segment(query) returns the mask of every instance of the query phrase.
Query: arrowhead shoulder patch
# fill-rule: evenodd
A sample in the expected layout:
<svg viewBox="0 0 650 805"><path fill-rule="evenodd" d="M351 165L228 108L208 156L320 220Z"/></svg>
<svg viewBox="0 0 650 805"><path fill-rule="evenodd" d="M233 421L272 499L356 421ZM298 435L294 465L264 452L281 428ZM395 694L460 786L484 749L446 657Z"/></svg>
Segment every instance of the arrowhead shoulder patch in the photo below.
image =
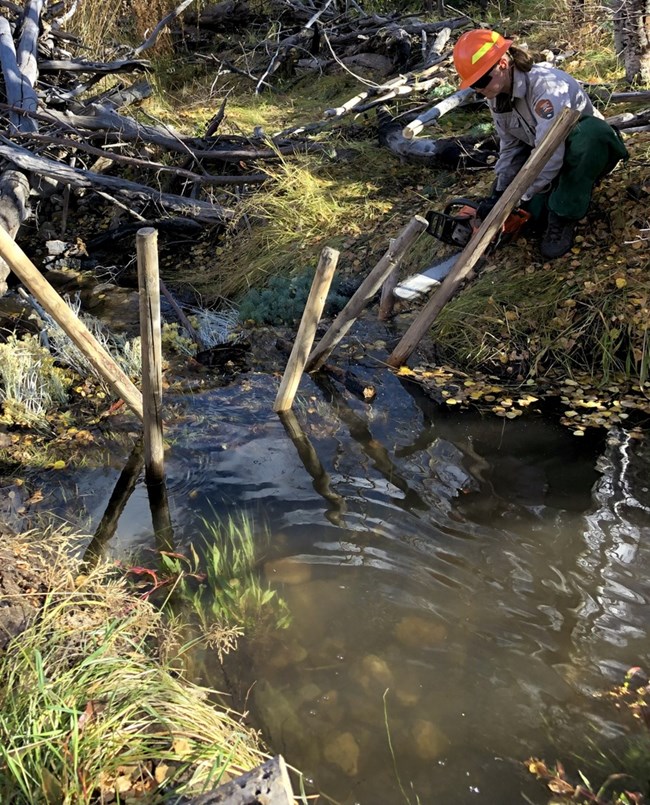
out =
<svg viewBox="0 0 650 805"><path fill-rule="evenodd" d="M554 115L554 108L552 103L548 98L543 98L538 101L535 106L534 109L537 116L547 120L552 118Z"/></svg>

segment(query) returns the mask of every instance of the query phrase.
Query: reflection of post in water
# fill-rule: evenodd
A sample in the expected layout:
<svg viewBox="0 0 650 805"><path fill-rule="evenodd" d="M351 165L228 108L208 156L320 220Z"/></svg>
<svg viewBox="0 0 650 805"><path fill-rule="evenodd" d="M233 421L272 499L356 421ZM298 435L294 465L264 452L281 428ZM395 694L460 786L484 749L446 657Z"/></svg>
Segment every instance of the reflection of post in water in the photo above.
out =
<svg viewBox="0 0 650 805"><path fill-rule="evenodd" d="M116 483L104 513L91 542L86 549L83 560L87 564L92 567L96 564L103 554L105 546L114 536L119 519L135 487L142 470L144 461L143 452L143 442L141 437L136 443Z"/></svg>
<svg viewBox="0 0 650 805"><path fill-rule="evenodd" d="M165 481L155 483L146 483L156 543L156 546L159 551L172 551L174 547L174 538L167 493Z"/></svg>
<svg viewBox="0 0 650 805"><path fill-rule="evenodd" d="M316 373L311 376L314 381L329 398L333 408L341 420L347 427L351 438L357 442L363 451L372 461L374 466L387 481L404 493L404 500L396 500L397 505L424 510L428 510L429 506L415 490L411 489L406 479L402 477L391 460L388 452L372 435L365 421L352 410L333 382L324 373Z"/></svg>
<svg viewBox="0 0 650 805"><path fill-rule="evenodd" d="M342 514L346 509L345 501L343 497L332 490L330 486L330 477L323 467L313 446L305 434L293 410L289 409L278 413L280 419L287 434L292 441L305 468L313 480L313 487L330 505L325 514L328 520L337 526L342 526Z"/></svg>

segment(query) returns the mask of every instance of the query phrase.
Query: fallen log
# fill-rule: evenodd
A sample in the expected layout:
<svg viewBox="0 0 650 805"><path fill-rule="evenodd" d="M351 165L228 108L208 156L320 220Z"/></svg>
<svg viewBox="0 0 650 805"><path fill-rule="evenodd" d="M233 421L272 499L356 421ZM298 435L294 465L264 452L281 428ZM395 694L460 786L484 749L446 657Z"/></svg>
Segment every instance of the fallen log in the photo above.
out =
<svg viewBox="0 0 650 805"><path fill-rule="evenodd" d="M221 223L234 217L233 211L210 202L161 192L156 189L117 177L106 176L78 168L73 168L50 159L38 156L0 136L0 155L22 169L75 187L92 188L109 188L118 196L122 196L130 200L151 201L159 205L191 216L208 223Z"/></svg>
<svg viewBox="0 0 650 805"><path fill-rule="evenodd" d="M418 117L403 128L402 133L403 137L408 140L413 139L427 125L429 125L436 121L443 115L450 111L463 105L470 101L475 99L476 95L473 89L469 88L454 93L441 101L426 112L422 113Z"/></svg>
<svg viewBox="0 0 650 805"><path fill-rule="evenodd" d="M200 174L178 167L165 165L155 162L127 156L89 145L82 140L74 140L67 138L29 132L24 134L17 133L14 138L23 141L31 141L55 145L94 155L113 162L153 171L157 173L167 173L171 175L198 185L207 186L216 186L254 184L258 184L267 180L269 175L262 173L234 176L222 175Z"/></svg>
<svg viewBox="0 0 650 805"><path fill-rule="evenodd" d="M51 110L35 115L39 119L46 120L72 129L77 135L82 136L82 132L101 132L102 136L112 135L118 142L136 142L149 144L204 161L236 162L262 160L277 160L279 156L291 154L300 151L322 151L325 147L316 143L274 141L273 148L252 146L248 148L240 147L245 138L205 138L185 137L168 126L167 131L161 127L140 123L131 118L119 114L111 109L95 105L91 107L93 114L82 115Z"/></svg>
<svg viewBox="0 0 650 805"><path fill-rule="evenodd" d="M150 66L150 62L136 59L123 60L107 63L93 62L80 59L52 60L43 59L38 62L39 71L43 73L71 72L92 73L102 76L124 72L141 72L147 70Z"/></svg>
<svg viewBox="0 0 650 805"><path fill-rule="evenodd" d="M379 126L378 135L380 144L401 157L433 167L441 167L451 169L484 168L491 167L496 159L498 149L495 137L469 136L437 139L425 138L405 139L402 125L393 119L386 107L379 107L377 114Z"/></svg>

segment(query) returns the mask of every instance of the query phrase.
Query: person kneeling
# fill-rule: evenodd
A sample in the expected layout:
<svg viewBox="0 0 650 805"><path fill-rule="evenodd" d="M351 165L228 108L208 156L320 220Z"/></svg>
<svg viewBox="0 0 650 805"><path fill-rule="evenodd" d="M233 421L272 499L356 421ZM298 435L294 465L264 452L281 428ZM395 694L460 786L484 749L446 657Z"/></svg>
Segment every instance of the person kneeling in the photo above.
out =
<svg viewBox="0 0 650 805"><path fill-rule="evenodd" d="M456 43L453 54L455 68L461 79L460 88L470 87L487 99L499 141L499 156L495 167L496 179L492 196L484 200L478 215L485 215L514 178L529 156L540 143L556 117L565 106L580 111L582 116L565 141L556 150L521 199L522 205L530 211L534 219L547 222L540 244L541 255L549 261L565 254L573 247L576 223L586 214L595 184L621 161L629 157L618 131L606 123L578 82L567 73L545 64L535 63L529 53L494 31L478 29L464 33Z"/></svg>

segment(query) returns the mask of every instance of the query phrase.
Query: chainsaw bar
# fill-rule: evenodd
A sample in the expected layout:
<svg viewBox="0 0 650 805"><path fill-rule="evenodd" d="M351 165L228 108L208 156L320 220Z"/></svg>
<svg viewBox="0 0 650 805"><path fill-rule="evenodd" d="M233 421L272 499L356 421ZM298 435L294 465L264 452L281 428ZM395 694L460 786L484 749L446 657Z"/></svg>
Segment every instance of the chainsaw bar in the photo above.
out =
<svg viewBox="0 0 650 805"><path fill-rule="evenodd" d="M428 267L418 273L408 277L397 285L393 291L394 296L403 300L410 301L440 285L442 281L450 272L455 264L460 253L460 251Z"/></svg>

